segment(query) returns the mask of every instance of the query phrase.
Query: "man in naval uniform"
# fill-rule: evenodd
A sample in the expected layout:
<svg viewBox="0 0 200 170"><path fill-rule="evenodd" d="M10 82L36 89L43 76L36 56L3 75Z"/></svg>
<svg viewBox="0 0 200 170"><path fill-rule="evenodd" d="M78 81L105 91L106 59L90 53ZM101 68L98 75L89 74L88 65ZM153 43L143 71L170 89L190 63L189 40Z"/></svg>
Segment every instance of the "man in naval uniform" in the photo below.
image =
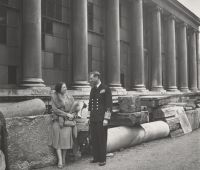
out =
<svg viewBox="0 0 200 170"><path fill-rule="evenodd" d="M99 166L103 166L106 164L106 160L107 140L107 135L108 123L110 119L112 110L112 96L110 88L102 84L100 80L100 73L96 71L90 73L89 81L92 88L90 94L89 104L88 111L89 124L90 126L91 140L92 148L93 160L89 161L92 163L99 163Z"/></svg>

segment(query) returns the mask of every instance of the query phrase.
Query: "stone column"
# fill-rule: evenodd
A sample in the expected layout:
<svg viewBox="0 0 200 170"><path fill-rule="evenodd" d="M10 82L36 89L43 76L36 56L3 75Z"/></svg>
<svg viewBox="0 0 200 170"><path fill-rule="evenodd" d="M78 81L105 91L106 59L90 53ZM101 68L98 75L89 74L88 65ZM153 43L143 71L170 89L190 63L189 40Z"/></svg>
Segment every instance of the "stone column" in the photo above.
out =
<svg viewBox="0 0 200 170"><path fill-rule="evenodd" d="M167 90L170 91L177 91L176 78L176 50L175 33L175 17L172 15L171 14L168 18L167 23L167 58L166 62L167 66Z"/></svg>
<svg viewBox="0 0 200 170"><path fill-rule="evenodd" d="M192 29L190 33L189 51L189 87L191 91L197 91L197 63L196 46L196 33L194 29Z"/></svg>
<svg viewBox="0 0 200 170"><path fill-rule="evenodd" d="M143 0L133 0L131 4L131 19L132 17L131 24L131 48L132 66L132 73L133 75L132 82L133 80L132 85L133 85L132 89L138 91L145 91L146 89L144 83L145 79L144 70L144 53L143 34Z"/></svg>
<svg viewBox="0 0 200 170"><path fill-rule="evenodd" d="M105 51L106 75L107 82L108 84L113 90L117 89L121 89L120 78L120 37L119 18L119 0L107 0L105 1L106 15L106 23L105 27L106 31L105 40Z"/></svg>
<svg viewBox="0 0 200 170"><path fill-rule="evenodd" d="M199 35L199 31L197 31L196 36L197 40L196 38L197 42L197 72L198 78L197 76L198 82L198 90L200 90L200 47L199 40L200 42Z"/></svg>
<svg viewBox="0 0 200 170"><path fill-rule="evenodd" d="M23 7L22 18L22 46L23 66L23 71L22 86L33 87L37 86L42 87L46 85L42 84L45 82L42 79L42 63L41 42L41 0L23 0L22 3Z"/></svg>
<svg viewBox="0 0 200 170"><path fill-rule="evenodd" d="M157 6L156 6L153 12L153 41L152 48L153 46L152 53L152 87L152 91L163 91L162 80L162 62L161 45L161 8Z"/></svg>
<svg viewBox="0 0 200 170"><path fill-rule="evenodd" d="M179 83L180 91L184 92L188 92L189 91L188 86L188 62L187 57L188 53L187 46L187 31L186 33L187 25L185 23L181 23L179 27L179 51L178 49L179 53L179 81L180 81Z"/></svg>
<svg viewBox="0 0 200 170"><path fill-rule="evenodd" d="M73 84L72 88L81 90L90 88L89 87L88 80L88 38L87 19L87 0L73 0L72 3L73 8L72 11L72 42L73 68Z"/></svg>

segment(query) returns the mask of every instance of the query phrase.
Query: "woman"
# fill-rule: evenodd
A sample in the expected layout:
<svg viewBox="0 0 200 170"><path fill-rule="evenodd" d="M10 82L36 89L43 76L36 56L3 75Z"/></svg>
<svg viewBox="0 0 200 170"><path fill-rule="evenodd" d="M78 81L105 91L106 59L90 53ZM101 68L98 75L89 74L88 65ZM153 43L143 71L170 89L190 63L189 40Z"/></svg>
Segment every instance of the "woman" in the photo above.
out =
<svg viewBox="0 0 200 170"><path fill-rule="evenodd" d="M49 145L53 146L56 150L57 155L58 159L58 168L62 168L65 164L65 161L66 153L68 149L72 149L74 143L73 138L77 138L77 129L75 125L74 127L65 125L65 121L68 120L72 120L76 117L75 116L72 112L74 109L75 101L74 103L74 98L68 94L67 93L67 88L65 83L61 82L62 83L58 83L55 87L55 91L52 95L52 109L53 111L52 116L53 120L52 129L50 137ZM76 135L74 137L73 133L74 134Z"/></svg>

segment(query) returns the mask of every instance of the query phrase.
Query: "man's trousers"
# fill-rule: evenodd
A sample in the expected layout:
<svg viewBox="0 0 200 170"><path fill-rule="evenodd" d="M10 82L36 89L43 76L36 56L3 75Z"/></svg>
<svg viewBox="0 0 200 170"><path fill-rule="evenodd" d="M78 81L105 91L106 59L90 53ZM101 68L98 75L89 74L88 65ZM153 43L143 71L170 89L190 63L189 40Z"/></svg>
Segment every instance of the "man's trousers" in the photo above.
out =
<svg viewBox="0 0 200 170"><path fill-rule="evenodd" d="M107 126L103 126L103 122L90 122L90 130L91 138L92 150L93 158L95 161L102 162L106 161L106 157L107 143Z"/></svg>

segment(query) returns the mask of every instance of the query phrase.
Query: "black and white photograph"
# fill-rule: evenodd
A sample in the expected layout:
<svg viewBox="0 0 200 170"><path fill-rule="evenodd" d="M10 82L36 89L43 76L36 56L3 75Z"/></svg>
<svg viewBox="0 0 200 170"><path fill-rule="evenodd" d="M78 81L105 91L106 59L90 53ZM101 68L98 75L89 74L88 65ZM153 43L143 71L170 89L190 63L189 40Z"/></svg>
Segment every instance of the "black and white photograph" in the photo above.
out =
<svg viewBox="0 0 200 170"><path fill-rule="evenodd" d="M139 170L200 170L200 0L0 0L0 170Z"/></svg>

